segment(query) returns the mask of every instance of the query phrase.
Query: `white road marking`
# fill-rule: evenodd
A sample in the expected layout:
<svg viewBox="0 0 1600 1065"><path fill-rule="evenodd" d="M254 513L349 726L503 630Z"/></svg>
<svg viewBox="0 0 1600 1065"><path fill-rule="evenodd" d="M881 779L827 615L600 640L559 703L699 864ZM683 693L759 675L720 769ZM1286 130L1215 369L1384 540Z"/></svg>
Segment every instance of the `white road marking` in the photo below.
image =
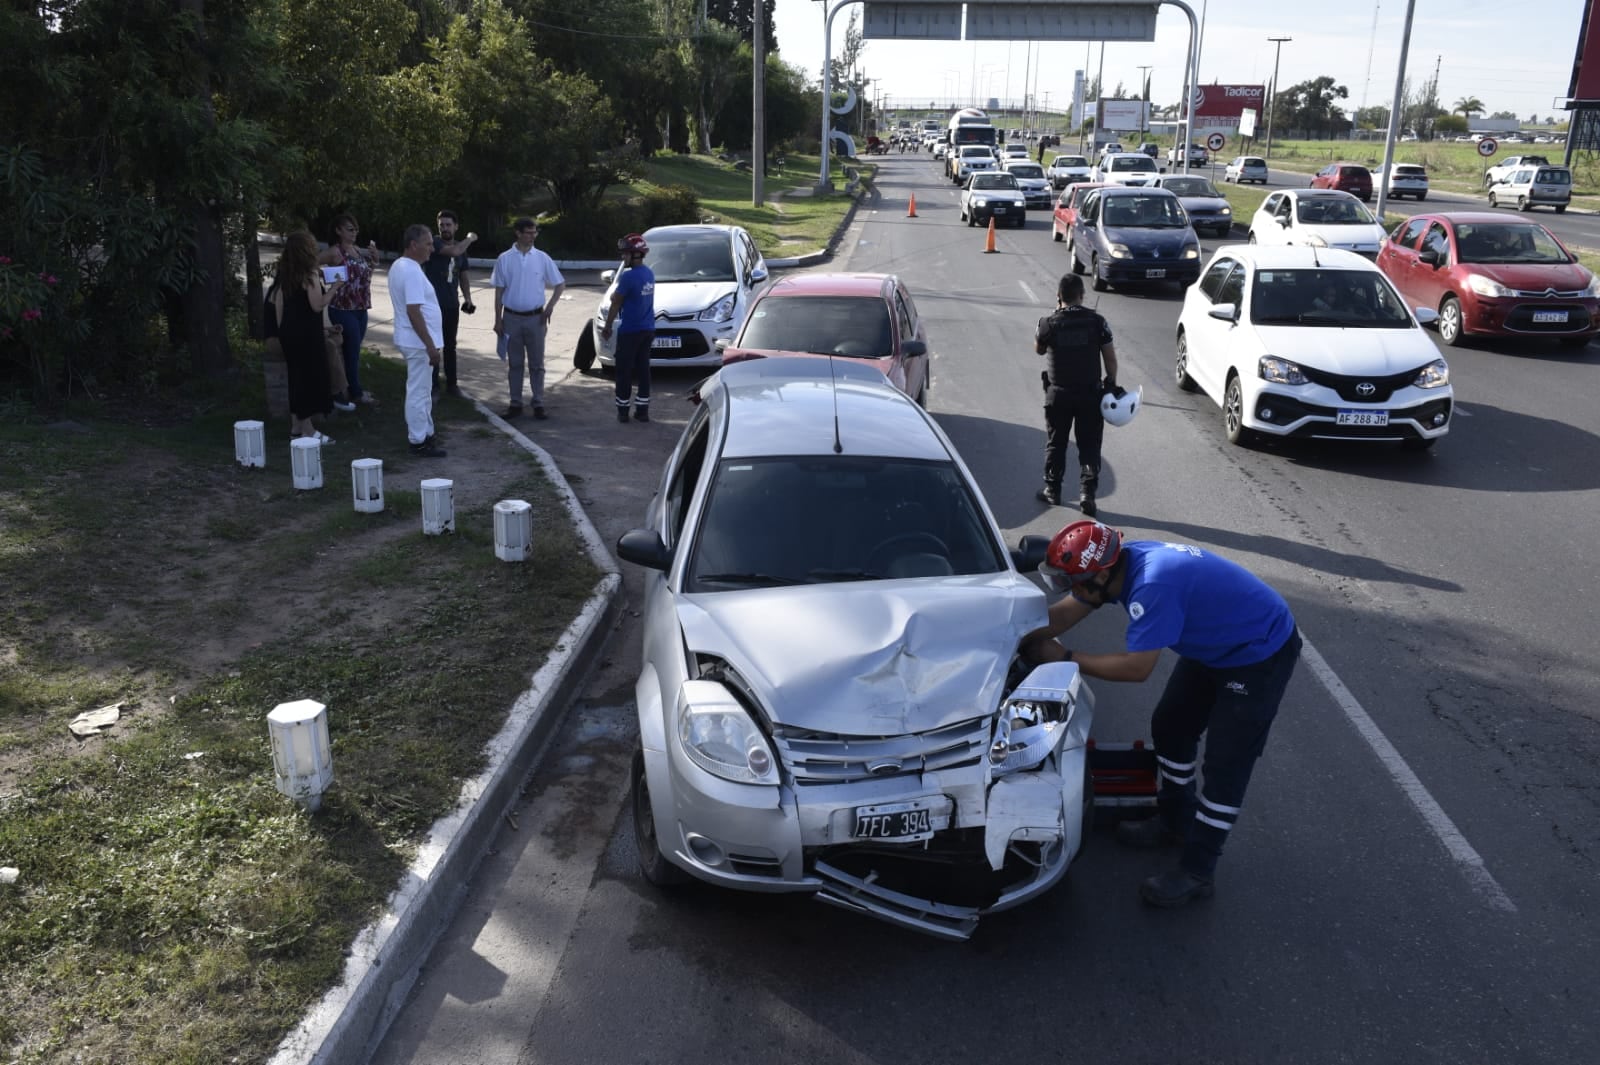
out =
<svg viewBox="0 0 1600 1065"><path fill-rule="evenodd" d="M1470 886L1493 907L1508 913L1518 913L1517 908L1487 869L1483 860L1450 819L1413 771L1302 631L1303 644L1302 655L1314 674L1345 714L1454 861L1460 866Z"/></svg>
<svg viewBox="0 0 1600 1065"><path fill-rule="evenodd" d="M1017 281L1030 303L1036 304L1040 301L1028 284L1020 279Z"/></svg>

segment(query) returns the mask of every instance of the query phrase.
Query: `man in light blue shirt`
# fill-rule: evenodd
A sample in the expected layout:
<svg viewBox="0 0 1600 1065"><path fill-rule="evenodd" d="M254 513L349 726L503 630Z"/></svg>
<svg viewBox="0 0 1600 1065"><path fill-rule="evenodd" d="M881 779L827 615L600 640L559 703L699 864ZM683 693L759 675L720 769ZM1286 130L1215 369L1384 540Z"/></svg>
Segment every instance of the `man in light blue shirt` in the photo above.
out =
<svg viewBox="0 0 1600 1065"><path fill-rule="evenodd" d="M491 280L495 293L495 334L505 340L509 366L509 405L503 416L512 419L522 414L523 368L527 365L534 418L542 420L548 416L544 404L545 346L548 324L566 285L552 258L534 246L539 227L532 218L523 217L514 222L515 245L497 257Z"/></svg>

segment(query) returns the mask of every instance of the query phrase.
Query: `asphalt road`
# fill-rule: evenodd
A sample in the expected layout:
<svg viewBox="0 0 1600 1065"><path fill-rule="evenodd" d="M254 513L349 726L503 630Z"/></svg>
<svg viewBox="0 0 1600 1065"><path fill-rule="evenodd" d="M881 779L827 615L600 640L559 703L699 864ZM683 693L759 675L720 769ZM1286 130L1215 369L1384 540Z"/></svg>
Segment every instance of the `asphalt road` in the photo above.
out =
<svg viewBox="0 0 1600 1065"><path fill-rule="evenodd" d="M609 662L556 738L513 829L507 828L375 1061L386 1063L1165 1061L1187 1063L1568 1063L1594 1060L1597 861L1600 856L1600 678L1596 675L1594 521L1600 513L1600 355L1475 346L1449 351L1460 414L1451 434L1426 455L1386 447L1228 446L1212 402L1177 390L1170 377L1178 293L1162 290L1099 296L1116 332L1124 385L1144 385L1145 409L1129 428L1108 430L1101 516L1133 536L1194 542L1244 562L1287 595L1312 648L1295 676L1210 901L1173 913L1142 908L1134 889L1162 860L1121 850L1101 831L1060 890L1021 910L985 919L970 944L947 946L801 899L653 890L634 872L624 770L636 734L629 697L638 653L626 617ZM900 272L915 293L935 348L931 408L971 465L1008 536L1052 532L1077 512L1034 502L1043 438L1032 330L1067 262L1041 211L983 255L983 233L958 224L955 194L924 156L890 156L881 170L882 204L859 214L832 268ZM640 513L687 408L660 398L647 437L558 428L548 442L564 469L602 498L598 523L611 539ZM1098 685L1097 735L1106 740L1140 737L1165 669L1146 686ZM553 410L605 412L604 382L572 376L553 385ZM1108 610L1075 632L1077 648L1119 648L1123 619ZM679 373L657 392L680 395L699 375ZM919 218L904 217L914 189Z"/></svg>

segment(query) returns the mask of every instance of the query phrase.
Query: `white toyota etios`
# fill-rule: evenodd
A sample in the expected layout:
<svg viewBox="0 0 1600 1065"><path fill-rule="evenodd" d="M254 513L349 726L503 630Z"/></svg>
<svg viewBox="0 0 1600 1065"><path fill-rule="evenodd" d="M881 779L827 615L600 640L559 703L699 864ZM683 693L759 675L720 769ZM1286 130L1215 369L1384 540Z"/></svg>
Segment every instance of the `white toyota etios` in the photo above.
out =
<svg viewBox="0 0 1600 1065"><path fill-rule="evenodd" d="M1454 406L1448 366L1421 325L1438 318L1431 308L1408 309L1397 291L1370 261L1351 252L1302 246L1233 246L1219 247L1198 282L1187 290L1177 329L1175 377L1183 391L1202 390L1221 406L1228 441L1244 445L1257 436L1388 441L1424 450L1448 432Z"/></svg>

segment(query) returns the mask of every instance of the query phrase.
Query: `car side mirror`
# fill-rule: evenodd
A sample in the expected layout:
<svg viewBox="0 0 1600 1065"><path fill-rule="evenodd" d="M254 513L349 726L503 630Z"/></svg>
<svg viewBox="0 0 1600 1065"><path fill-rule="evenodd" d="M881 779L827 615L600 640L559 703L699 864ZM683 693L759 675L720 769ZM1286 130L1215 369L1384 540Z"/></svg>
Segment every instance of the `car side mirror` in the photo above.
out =
<svg viewBox="0 0 1600 1065"><path fill-rule="evenodd" d="M752 285L762 283L768 278L769 274L768 270L765 265L758 265L751 270L749 280Z"/></svg>
<svg viewBox="0 0 1600 1065"><path fill-rule="evenodd" d="M913 339L903 342L901 350L905 357L912 357L925 356L928 350L927 345L924 341Z"/></svg>
<svg viewBox="0 0 1600 1065"><path fill-rule="evenodd" d="M1438 321L1440 315L1434 308L1420 306L1413 309L1415 316L1419 324L1425 326L1430 325Z"/></svg>
<svg viewBox="0 0 1600 1065"><path fill-rule="evenodd" d="M1046 557L1050 538L1042 535L1025 535L1019 539L1018 546L1009 553L1014 567L1021 573L1034 573Z"/></svg>
<svg viewBox="0 0 1600 1065"><path fill-rule="evenodd" d="M1288 228L1291 223L1290 218L1280 216L1275 218L1275 221L1283 228Z"/></svg>
<svg viewBox="0 0 1600 1065"><path fill-rule="evenodd" d="M601 272L600 277L601 282L609 284L616 276L616 270L606 270Z"/></svg>
<svg viewBox="0 0 1600 1065"><path fill-rule="evenodd" d="M1419 260L1437 270L1443 263L1444 258L1436 248L1425 248L1419 254Z"/></svg>
<svg viewBox="0 0 1600 1065"><path fill-rule="evenodd" d="M1237 321L1239 313L1239 308L1237 304L1229 303L1221 303L1213 306L1208 312L1209 317L1222 321L1233 323Z"/></svg>
<svg viewBox="0 0 1600 1065"><path fill-rule="evenodd" d="M617 554L621 559L649 569L664 571L670 568L671 555L658 533L649 529L634 529L622 534L617 543Z"/></svg>

